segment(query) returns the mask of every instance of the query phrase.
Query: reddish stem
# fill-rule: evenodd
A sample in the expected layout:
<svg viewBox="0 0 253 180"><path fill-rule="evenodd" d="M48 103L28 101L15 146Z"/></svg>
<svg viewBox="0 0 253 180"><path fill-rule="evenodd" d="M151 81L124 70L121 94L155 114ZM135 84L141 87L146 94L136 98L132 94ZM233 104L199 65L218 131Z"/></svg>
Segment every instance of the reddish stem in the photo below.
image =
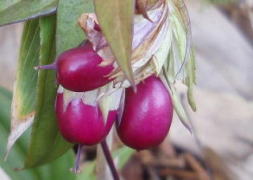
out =
<svg viewBox="0 0 253 180"><path fill-rule="evenodd" d="M56 64L51 64L47 65L42 65L34 67L35 70L44 69L52 70L56 70Z"/></svg>
<svg viewBox="0 0 253 180"><path fill-rule="evenodd" d="M79 173L80 171L79 167L80 163L81 156L82 150L83 145L82 144L78 144L78 146L76 158L74 166L75 167L71 170L75 173Z"/></svg>
<svg viewBox="0 0 253 180"><path fill-rule="evenodd" d="M116 169L115 165L113 161L113 159L109 150L108 146L106 142L106 140L103 140L101 143L102 148L103 152L108 164L114 180L120 180L119 175Z"/></svg>

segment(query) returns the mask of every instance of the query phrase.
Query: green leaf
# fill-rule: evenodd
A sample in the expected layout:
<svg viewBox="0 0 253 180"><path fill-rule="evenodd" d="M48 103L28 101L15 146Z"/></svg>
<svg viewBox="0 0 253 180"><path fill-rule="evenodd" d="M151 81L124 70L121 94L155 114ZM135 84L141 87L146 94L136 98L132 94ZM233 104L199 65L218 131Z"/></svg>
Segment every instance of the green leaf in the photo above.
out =
<svg viewBox="0 0 253 180"><path fill-rule="evenodd" d="M85 164L84 168L80 174L78 174L76 179L79 180L96 180L95 167L96 167L95 164L96 166L95 162L91 162L87 164Z"/></svg>
<svg viewBox="0 0 253 180"><path fill-rule="evenodd" d="M92 0L59 0L59 2L57 10L57 21L56 42L56 49L57 55L66 50L77 46L84 40L85 40L85 35L81 28L79 27L78 23L78 19L81 14L85 12L93 12L93 5Z"/></svg>
<svg viewBox="0 0 253 180"><path fill-rule="evenodd" d="M22 21L48 14L52 13L57 10L56 9L58 0L24 0L1 0L0 7L0 26L3 25Z"/></svg>
<svg viewBox="0 0 253 180"><path fill-rule="evenodd" d="M0 165L3 171L13 180L18 180L23 179L27 180L42 179L66 179L71 180L76 178L69 170L69 169L73 164L74 155L73 152L69 152L60 158L53 162L45 166L39 168L35 168L26 170L17 171L13 169L18 167L18 168L22 167L26 152L26 146L29 140L30 131L28 131L18 140L9 156L8 161L0 161ZM11 104L12 96L11 92L7 91L7 90L0 87L0 129L1 135L0 142L3 147L6 143L9 131L10 113ZM5 148L0 148L0 158L2 158L4 154L4 149Z"/></svg>
<svg viewBox="0 0 253 180"><path fill-rule="evenodd" d="M51 163L47 164L50 174L50 178L41 178L43 179L60 180L66 179L67 180L74 180L76 179L76 175L70 171L70 168L73 166L74 162L74 153L73 151L69 151L62 156L56 160ZM47 171L43 174L48 174L48 171Z"/></svg>
<svg viewBox="0 0 253 180"><path fill-rule="evenodd" d="M182 78L181 78L188 88L187 94L188 102L191 107L193 111L196 111L196 105L194 101L193 93L193 89L195 81L195 59L193 50L191 44L191 32L189 16L185 5L183 0L171 0L169 2L172 9L170 17L170 22L171 22L170 26L173 32L172 39L172 50L169 55L167 64L165 76L167 76L171 84L176 80L179 73ZM181 121L186 125L186 118L184 114L184 110L178 98L174 94L174 103L176 103L175 108ZM172 87L169 88L173 91Z"/></svg>
<svg viewBox="0 0 253 180"><path fill-rule="evenodd" d="M127 162L133 154L136 151L132 149L125 146L123 147L118 149L114 152L113 153L113 158L117 158L117 169L122 169ZM94 161L85 165L84 168L81 173L77 175L77 180L96 180L95 170L96 166L96 162Z"/></svg>
<svg viewBox="0 0 253 180"><path fill-rule="evenodd" d="M133 17L134 13L135 1L133 0L94 0L95 6L95 11L100 25L103 32L120 67L125 74L128 79L134 87L134 79L130 61L131 57L132 48L133 30Z"/></svg>
<svg viewBox="0 0 253 180"><path fill-rule="evenodd" d="M19 168L23 166L23 162L26 154L26 147L29 140L30 131L28 131L18 140L9 156L8 161L0 161L0 165L3 171L13 180L18 180L23 179L27 180L42 179L66 179L70 180L75 179L73 174L69 172L69 167L72 166L73 160L74 159L73 152L66 153L65 155L53 162L45 166L39 168L35 168L27 170L16 171L14 168ZM9 131L10 111L12 97L12 93L0 87L0 129L1 135L0 142L3 147L6 143ZM5 148L0 148L0 158L2 158L4 153L4 149Z"/></svg>
<svg viewBox="0 0 253 180"><path fill-rule="evenodd" d="M56 83L55 72L51 70L40 70L39 73L37 88L36 109L36 113L33 125L31 137L31 142L29 146L28 154L26 159L25 166L26 168L33 167L46 163L60 156L68 150L72 146L64 140L59 134L56 121L54 105L55 103L56 90L57 88ZM50 64L54 61L55 55L55 40L56 20L56 16L48 16L40 19L40 37L41 41L40 58L40 65Z"/></svg>
<svg viewBox="0 0 253 180"><path fill-rule="evenodd" d="M32 171L24 171L18 172L13 170L13 168L17 167L21 167L25 153L25 143L21 141L18 141L15 147L10 155L8 159L8 161L0 161L0 166L11 179L32 179L37 177L36 172ZM0 87L0 129L1 135L0 142L2 146L2 148L0 148L0 158L3 158L3 156L5 152L3 147L6 145L9 132L9 126L11 110L10 110L12 98L12 93Z"/></svg>
<svg viewBox="0 0 253 180"><path fill-rule="evenodd" d="M186 80L186 85L188 86L187 95L188 102L191 107L192 110L195 111L196 111L197 107L196 109L196 105L193 95L193 89L195 82L196 84L195 69L196 69L195 64L195 57L193 53L192 51L190 59L186 66L187 75Z"/></svg>
<svg viewBox="0 0 253 180"><path fill-rule="evenodd" d="M119 149L115 152L113 153L113 157L116 158L118 158L119 159L118 164L117 163L119 169L123 168L124 166L133 154L136 151L133 149L129 148L125 146L126 147L123 147Z"/></svg>
<svg viewBox="0 0 253 180"><path fill-rule="evenodd" d="M32 20L34 21L29 21L25 24L22 39L17 70L16 79L14 90L14 95L12 105L12 109L11 132L8 140L7 151L7 155L15 142L22 134L32 123L35 111L36 83L37 85L37 72L32 68L38 64L39 58L39 49L40 45L38 20Z"/></svg>
<svg viewBox="0 0 253 180"><path fill-rule="evenodd" d="M170 89L171 93L172 100L174 109L175 109L177 116L178 114L179 119L181 122L185 127L187 129L191 132L192 132L192 128L187 116L186 112L183 105L182 104L181 100L177 93L173 83L173 79L169 77L168 76L168 72L167 74L166 69L164 66L163 70L163 74L167 84ZM169 58L171 62L173 60Z"/></svg>
<svg viewBox="0 0 253 180"><path fill-rule="evenodd" d="M182 124L192 133L192 128L186 113L183 105L182 104L181 100L176 91L174 87L172 86L171 85L172 99L174 108Z"/></svg>
<svg viewBox="0 0 253 180"><path fill-rule="evenodd" d="M4 11L2 10L6 9L11 6L14 5L14 4L19 2L20 1L22 0L2 0L0 4L0 11Z"/></svg>

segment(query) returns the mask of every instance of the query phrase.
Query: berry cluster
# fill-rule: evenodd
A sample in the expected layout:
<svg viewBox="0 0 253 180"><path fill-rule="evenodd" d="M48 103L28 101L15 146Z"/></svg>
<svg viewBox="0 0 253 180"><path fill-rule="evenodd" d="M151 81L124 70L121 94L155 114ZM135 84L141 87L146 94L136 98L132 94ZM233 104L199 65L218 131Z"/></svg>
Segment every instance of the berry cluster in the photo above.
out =
<svg viewBox="0 0 253 180"><path fill-rule="evenodd" d="M165 138L169 130L171 124L173 113L173 107L170 95L163 83L158 77L152 75L147 78L138 84L136 93L131 87L125 90L125 95L123 111L120 115L118 111L114 110L109 112L105 122L99 105L92 106L84 103L81 98L72 99L65 107L63 93L58 91L56 101L56 112L59 129L63 137L69 142L86 145L94 145L102 142L109 132L114 122L116 121L116 128L119 137L124 144L135 149L140 150L150 148L159 145ZM112 80L107 77L114 69L112 64L101 67L102 58L94 50L90 42L87 42L79 47L71 49L60 54L55 63L50 65L36 67L39 69L55 69L57 72L57 82L66 89L76 92L83 92L93 90L106 84Z"/></svg>

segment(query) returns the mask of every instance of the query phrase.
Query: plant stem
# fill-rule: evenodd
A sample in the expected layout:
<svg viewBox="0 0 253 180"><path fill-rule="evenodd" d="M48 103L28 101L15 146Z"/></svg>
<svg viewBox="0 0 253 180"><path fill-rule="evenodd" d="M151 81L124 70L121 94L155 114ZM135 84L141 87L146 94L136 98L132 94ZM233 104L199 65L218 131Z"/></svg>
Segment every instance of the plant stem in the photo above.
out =
<svg viewBox="0 0 253 180"><path fill-rule="evenodd" d="M50 64L46 65L40 65L33 68L36 70L44 69L51 70L56 70L56 64Z"/></svg>
<svg viewBox="0 0 253 180"><path fill-rule="evenodd" d="M102 148L103 152L108 164L114 180L120 180L119 175L116 169L115 165L113 161L113 159L109 150L108 146L106 142L106 140L103 140L101 143Z"/></svg>
<svg viewBox="0 0 253 180"><path fill-rule="evenodd" d="M76 158L74 166L75 167L71 170L75 173L78 173L80 171L79 167L80 163L80 161L82 150L83 145L82 144L78 144L78 146Z"/></svg>

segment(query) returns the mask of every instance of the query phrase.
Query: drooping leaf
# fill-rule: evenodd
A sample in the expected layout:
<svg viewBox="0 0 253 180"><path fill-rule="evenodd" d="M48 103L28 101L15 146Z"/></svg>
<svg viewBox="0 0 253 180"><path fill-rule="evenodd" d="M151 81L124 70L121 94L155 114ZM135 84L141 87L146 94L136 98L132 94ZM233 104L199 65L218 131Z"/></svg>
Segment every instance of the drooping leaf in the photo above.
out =
<svg viewBox="0 0 253 180"><path fill-rule="evenodd" d="M181 100L176 91L174 88L174 87L171 88L172 94L172 99L174 108L179 118L179 119L181 122L186 128L187 129L192 133L192 128L186 113L183 105L182 104Z"/></svg>
<svg viewBox="0 0 253 180"><path fill-rule="evenodd" d="M170 28L172 32L171 49L169 53L168 60L164 66L164 71L165 69L164 75L169 82L171 91L175 91L173 98L175 108L178 115L183 124L187 125L187 118L184 111L184 108L181 103L179 97L177 97L176 91L174 87L175 80L181 80L188 88L187 94L188 102L191 107L193 111L196 111L196 105L194 101L193 94L193 89L195 82L195 61L194 52L191 45L191 30L189 16L185 5L183 0L169 0L168 3L171 8L170 15Z"/></svg>
<svg viewBox="0 0 253 180"><path fill-rule="evenodd" d="M187 73L186 82L185 82L187 85L188 86L187 95L188 102L191 107L192 110L195 111L196 111L196 106L193 95L193 89L195 82L196 84L195 73L195 68L196 70L195 63L195 57L193 53L192 51L190 59L186 66Z"/></svg>
<svg viewBox="0 0 253 180"><path fill-rule="evenodd" d="M0 26L3 25L22 21L41 16L46 15L52 13L57 10L56 9L58 0L11 0L13 1L7 0L1 0L0 7Z"/></svg>
<svg viewBox="0 0 253 180"><path fill-rule="evenodd" d="M191 29L189 16L184 0L173 0L172 2L174 10L174 15L170 16L173 18L175 28L174 29L174 36L175 34L176 41L178 44L179 55L182 62L182 63L179 68L177 73L175 76L176 79L177 77L177 76L183 69L185 65L190 58L191 52L191 43L192 39L191 34Z"/></svg>
<svg viewBox="0 0 253 180"><path fill-rule="evenodd" d="M182 64L180 65L177 73L180 73L180 71L183 71L183 78L184 82L188 87L187 96L189 105L190 105L193 111L196 111L196 105L194 101L193 94L193 88L195 81L195 59L193 50L191 46L191 33L190 22L186 8L183 1L179 0L181 1L173 1L177 3L176 8L174 15L172 15L172 20L174 27L174 41L173 46L174 54L178 54L174 61L181 62ZM177 74L176 73L175 78L177 78Z"/></svg>
<svg viewBox="0 0 253 180"><path fill-rule="evenodd" d="M95 11L100 25L104 35L107 40L116 59L120 67L125 74L128 79L134 87L134 81L132 69L130 65L130 61L132 49L133 29L133 17L134 13L135 1L133 0L106 0L108 1L100 0L94 0L95 7Z"/></svg>
<svg viewBox="0 0 253 180"><path fill-rule="evenodd" d="M15 142L22 134L32 123L34 117L35 109L36 86L37 80L37 72L32 68L38 64L39 58L39 49L40 45L38 20L32 20L34 21L29 21L25 24L22 39L17 70L16 79L14 90L12 105L12 111L11 130L8 141L7 150L7 155Z"/></svg>
<svg viewBox="0 0 253 180"><path fill-rule="evenodd" d="M78 19L81 14L87 12L93 12L93 5L92 0L59 0L59 2L57 10L57 21L56 42L56 49L57 55L66 50L77 46L85 39L85 35L81 28L79 27L78 23Z"/></svg>
<svg viewBox="0 0 253 180"><path fill-rule="evenodd" d="M173 28L169 28L168 31L161 44L161 46L157 51L154 56L154 57L156 60L154 62L154 66L155 64L157 74L159 74L161 71L163 66L168 58L169 54L171 50L171 46L172 42L171 43L172 35L171 29Z"/></svg>
<svg viewBox="0 0 253 180"><path fill-rule="evenodd" d="M177 93L173 83L173 78L169 77L167 71L166 73L166 69L164 66L163 71L163 77L165 78L167 86L170 88L171 94L173 105L173 106L178 117L181 122L185 127L185 128L189 130L189 132L192 132L192 128L186 113L183 105L182 104L181 100ZM169 58L170 59L170 63L174 61L173 60Z"/></svg>
<svg viewBox="0 0 253 180"><path fill-rule="evenodd" d="M25 153L25 143L22 141L18 141L15 147L11 153L7 161L0 161L0 165L2 169L10 178L14 180L23 179L33 179L37 177L37 176L36 172L32 171L24 171L18 172L13 170L13 168L18 167L22 167L22 163ZM0 152L0 158L2 159L4 155L5 151L4 147L7 143L7 139L9 132L10 128L11 106L12 96L11 92L8 91L0 87L0 129L1 135L0 142L2 146L1 145Z"/></svg>
<svg viewBox="0 0 253 180"><path fill-rule="evenodd" d="M26 168L37 166L45 163L55 159L60 156L68 150L72 146L64 140L60 135L57 127L54 107L57 85L56 86L55 72L51 70L40 70L39 73L37 88L36 109L36 113L33 125L31 137L31 143L30 143L25 165ZM55 42L56 20L56 15L40 18L40 37L41 41L40 56L40 65L50 64L54 61L55 55Z"/></svg>

